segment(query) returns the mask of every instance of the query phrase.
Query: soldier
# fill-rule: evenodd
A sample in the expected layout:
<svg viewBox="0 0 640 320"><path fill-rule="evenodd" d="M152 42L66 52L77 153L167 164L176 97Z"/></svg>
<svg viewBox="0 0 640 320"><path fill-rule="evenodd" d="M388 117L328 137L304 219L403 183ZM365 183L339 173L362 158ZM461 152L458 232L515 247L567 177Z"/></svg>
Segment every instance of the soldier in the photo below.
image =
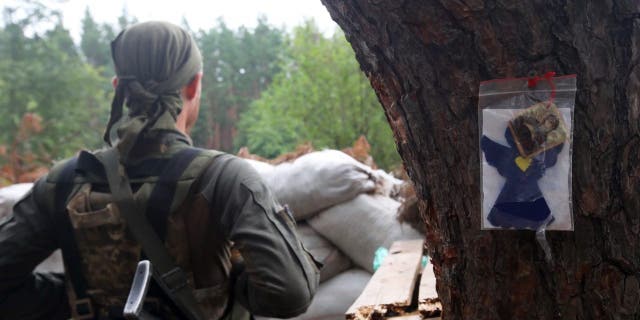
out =
<svg viewBox="0 0 640 320"><path fill-rule="evenodd" d="M318 284L317 264L298 241L290 213L279 205L256 172L242 160L227 154L194 148L188 135L198 116L202 74L202 62L200 52L189 34L177 26L161 22L148 22L135 25L121 32L111 45L116 74L114 81L115 92L110 117L104 137L109 147L95 152L81 151L79 155L56 164L48 175L38 180L31 191L15 205L13 215L0 223L0 319L120 319L137 262L142 259L152 260L155 280L145 302L145 311L164 319L249 319L252 314L271 317L291 317L306 311ZM57 248L63 249L66 274L32 274L35 266Z"/></svg>

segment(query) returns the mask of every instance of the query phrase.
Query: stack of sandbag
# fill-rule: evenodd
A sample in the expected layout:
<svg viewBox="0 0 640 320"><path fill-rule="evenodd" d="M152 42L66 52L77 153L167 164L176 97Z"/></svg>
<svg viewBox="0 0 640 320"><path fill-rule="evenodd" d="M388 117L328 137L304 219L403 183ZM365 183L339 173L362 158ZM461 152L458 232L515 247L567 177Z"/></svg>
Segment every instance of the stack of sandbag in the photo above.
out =
<svg viewBox="0 0 640 320"><path fill-rule="evenodd" d="M376 250L380 247L389 248L392 243L398 240L419 239L423 238L418 232L408 225L402 225L396 219L396 213L400 205L398 201L382 195L360 194L350 201L344 202L327 209L308 220L309 225L345 253L358 266L373 273L373 258Z"/></svg>
<svg viewBox="0 0 640 320"><path fill-rule="evenodd" d="M314 257L314 258L323 263L323 266L320 271L320 282L323 282L350 268L352 264L351 260L335 246L314 230L305 222L300 222L297 227L297 230L300 238L305 247Z"/></svg>
<svg viewBox="0 0 640 320"><path fill-rule="evenodd" d="M269 175L263 176L270 187L280 202L289 206L296 220L304 220L324 209L349 200L362 193L373 192L376 186L373 170L342 152L335 150L324 150L303 155L292 162L287 162L276 165Z"/></svg>
<svg viewBox="0 0 640 320"><path fill-rule="evenodd" d="M395 240L416 239L424 237L408 225L401 225L395 218L401 203L392 198L398 191L403 182L381 170L375 170L361 163L344 153L336 150L324 150L303 155L292 162L275 165L253 160L247 160L261 175L280 202L289 206L298 224L297 231L304 246L324 265L321 271L321 283L313 302L306 313L295 319L344 319L344 314L359 295L373 273L373 259L376 249L380 247L389 247Z"/></svg>
<svg viewBox="0 0 640 320"><path fill-rule="evenodd" d="M21 183L8 186L0 189L0 222L3 218L11 216L14 204L24 197L31 189L33 185L32 183ZM45 260L36 267L35 271L42 272L64 272L61 252L60 250L56 250Z"/></svg>
<svg viewBox="0 0 640 320"><path fill-rule="evenodd" d="M331 245L338 248L358 266L372 272L372 261L375 250L379 247L388 247L393 241L422 238L420 234L408 225L402 225L396 221L396 214L401 203L392 198L404 182L381 170L374 170L342 152L335 150L326 150L304 154L291 162L274 165L254 160L247 160L263 178L280 202L288 205L297 221L306 221L311 228L305 223L301 223L299 232L306 247L317 247L317 237L326 238ZM332 262L327 264L331 270L344 268L344 263L336 267ZM317 252L323 258L327 256L326 252ZM323 241L323 248L327 248L327 242Z"/></svg>

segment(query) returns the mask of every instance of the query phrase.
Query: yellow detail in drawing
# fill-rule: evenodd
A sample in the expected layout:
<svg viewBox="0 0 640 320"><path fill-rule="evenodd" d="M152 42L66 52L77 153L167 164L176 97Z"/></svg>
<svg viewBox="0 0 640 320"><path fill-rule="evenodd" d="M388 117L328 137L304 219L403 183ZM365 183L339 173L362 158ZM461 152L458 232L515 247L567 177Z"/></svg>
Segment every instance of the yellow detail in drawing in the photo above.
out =
<svg viewBox="0 0 640 320"><path fill-rule="evenodd" d="M515 158L515 162L517 165L521 170L521 171L525 172L530 165L532 160L531 158L524 158L520 156L519 156Z"/></svg>

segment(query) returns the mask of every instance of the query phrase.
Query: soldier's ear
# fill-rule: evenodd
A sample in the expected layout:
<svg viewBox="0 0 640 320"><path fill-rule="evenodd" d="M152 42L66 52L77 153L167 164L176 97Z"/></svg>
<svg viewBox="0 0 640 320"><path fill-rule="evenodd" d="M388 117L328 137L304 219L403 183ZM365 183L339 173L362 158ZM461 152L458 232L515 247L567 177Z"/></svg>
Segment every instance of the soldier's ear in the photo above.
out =
<svg viewBox="0 0 640 320"><path fill-rule="evenodd" d="M191 100L199 96L199 95L201 88L201 82L203 74L202 72L198 72L194 77L191 82L184 87L183 90L184 97L188 100Z"/></svg>
<svg viewBox="0 0 640 320"><path fill-rule="evenodd" d="M117 76L113 76L111 80L113 88L115 89L116 88L118 84L118 80Z"/></svg>

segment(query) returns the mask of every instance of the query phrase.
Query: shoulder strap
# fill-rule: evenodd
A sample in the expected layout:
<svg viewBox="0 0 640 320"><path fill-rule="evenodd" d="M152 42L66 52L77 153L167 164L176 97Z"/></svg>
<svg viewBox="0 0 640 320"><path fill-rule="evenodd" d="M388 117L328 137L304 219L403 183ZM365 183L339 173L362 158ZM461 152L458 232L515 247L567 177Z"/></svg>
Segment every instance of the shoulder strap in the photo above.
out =
<svg viewBox="0 0 640 320"><path fill-rule="evenodd" d="M79 159L75 157L65 163L60 172L56 183L54 205L56 217L55 221L58 226L58 236L59 246L62 250L66 273L69 277L76 297L73 313L80 316L84 319L91 319L94 317L93 308L87 294L88 285L81 268L81 260L73 228L69 217L66 213L66 201L73 189L74 185L75 170Z"/></svg>
<svg viewBox="0 0 640 320"><path fill-rule="evenodd" d="M194 148L185 148L173 156L163 173L160 175L155 187L151 193L147 202L146 216L155 231L160 238L160 240L164 242L166 234L166 224L171 207L178 182L179 179L196 156L200 154L201 150Z"/></svg>
<svg viewBox="0 0 640 320"><path fill-rule="evenodd" d="M111 148L95 156L101 162L105 169L107 179L113 199L132 234L136 240L141 246L154 267L153 277L167 295L172 299L187 318L191 320L204 319L193 293L192 288L188 285L186 273L177 266L167 251L163 243L158 236L144 214L145 210L144 204L137 203L134 199L130 184L123 167L120 163L117 148Z"/></svg>

